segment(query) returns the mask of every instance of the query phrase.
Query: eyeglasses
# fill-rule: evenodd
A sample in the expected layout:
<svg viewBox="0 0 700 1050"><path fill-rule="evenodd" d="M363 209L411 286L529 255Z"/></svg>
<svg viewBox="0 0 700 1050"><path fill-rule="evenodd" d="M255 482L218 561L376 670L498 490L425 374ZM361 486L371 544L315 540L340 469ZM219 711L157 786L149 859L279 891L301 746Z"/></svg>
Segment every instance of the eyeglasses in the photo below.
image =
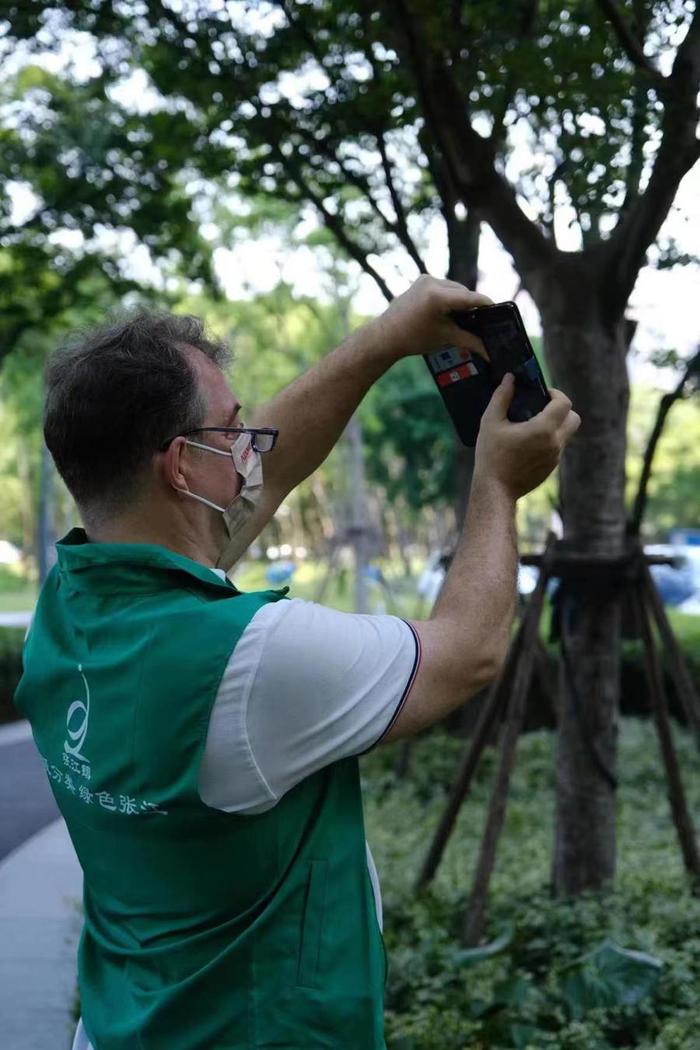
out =
<svg viewBox="0 0 700 1050"><path fill-rule="evenodd" d="M243 434L251 434L251 445L254 450L262 454L272 451L275 446L279 433L277 428L218 427L217 427L201 427L173 436L161 445L160 451L165 451L175 438L180 436L187 437L192 434L213 433L229 434L236 436Z"/></svg>

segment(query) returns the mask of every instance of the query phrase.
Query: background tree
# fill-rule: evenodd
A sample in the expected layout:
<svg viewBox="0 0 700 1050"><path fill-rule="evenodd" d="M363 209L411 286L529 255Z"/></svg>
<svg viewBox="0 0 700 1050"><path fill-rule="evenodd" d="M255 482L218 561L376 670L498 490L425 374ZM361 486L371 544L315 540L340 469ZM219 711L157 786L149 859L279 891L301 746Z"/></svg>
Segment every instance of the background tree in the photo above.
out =
<svg viewBox="0 0 700 1050"><path fill-rule="evenodd" d="M72 310L104 312L106 298L113 304L129 292L137 292L144 282L129 270L128 258L139 245L161 269L161 294L169 276L174 279L186 257L187 279L205 281L213 290L210 249L191 210L191 196L184 187L181 164L170 164L162 149L174 126L182 122L177 114L160 114L162 140L155 158L139 140L139 125L105 89L103 78L76 79L68 70L61 76L31 63L6 76L0 87L0 364L29 331L44 330ZM13 57L0 22L0 57L7 64Z"/></svg>
<svg viewBox="0 0 700 1050"><path fill-rule="evenodd" d="M568 390L585 421L561 464L561 495L566 539L582 551L616 557L625 545L625 430L628 400L626 304L683 178L700 156L696 136L700 49L700 15L682 0L596 0L499 4L489 1L440 7L422 0L389 0L375 7L328 0L313 4L221 5L203 0L132 7L77 0L66 12L46 3L13 6L15 32L41 45L41 25L86 30L95 37L101 72L94 82L97 94L142 69L156 94L152 108L129 116L140 154L156 172L160 162L215 185L286 201L308 216L310 210L388 297L392 294L386 252L400 248L422 271L427 221L441 216L453 275L461 278L481 221L490 224L541 312L545 355L555 384ZM562 682L554 882L562 894L604 885L613 877L615 862L615 802L613 789L591 761ZM587 733L606 767L615 769L618 698L619 610L614 592L569 587L568 643L579 671L578 690L587 697ZM563 251L557 239L560 205L567 205L579 237L579 251ZM214 218L217 196L202 188L200 208ZM676 247L662 244L661 257L673 260ZM109 163L104 152L96 168L104 172Z"/></svg>

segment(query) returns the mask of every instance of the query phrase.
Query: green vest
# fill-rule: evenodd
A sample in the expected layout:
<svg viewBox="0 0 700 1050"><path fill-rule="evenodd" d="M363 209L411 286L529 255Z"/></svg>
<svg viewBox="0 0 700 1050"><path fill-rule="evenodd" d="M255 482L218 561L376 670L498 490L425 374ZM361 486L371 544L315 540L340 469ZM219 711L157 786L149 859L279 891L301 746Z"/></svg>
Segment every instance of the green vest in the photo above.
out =
<svg viewBox="0 0 700 1050"><path fill-rule="evenodd" d="M244 1048L371 1050L384 1047L382 997L385 963L366 860L363 816L357 759L340 761L301 782L264 815L238 816L207 807L198 796L198 775L211 711L228 658L249 621L264 604L282 599L285 592L243 593L205 567L156 545L92 544L76 529L58 545L58 562L43 587L25 650L25 668L15 704L28 719L84 873L84 925L78 961L83 1024L95 1050L238 1050Z"/></svg>

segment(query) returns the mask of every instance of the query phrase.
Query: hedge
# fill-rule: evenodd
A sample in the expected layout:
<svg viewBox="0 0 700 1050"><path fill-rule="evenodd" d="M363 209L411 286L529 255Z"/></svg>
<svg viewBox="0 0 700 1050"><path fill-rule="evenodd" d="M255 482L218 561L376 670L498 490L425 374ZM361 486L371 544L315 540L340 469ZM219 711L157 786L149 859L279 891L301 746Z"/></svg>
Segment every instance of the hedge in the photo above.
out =
<svg viewBox="0 0 700 1050"><path fill-rule="evenodd" d="M0 628L0 723L11 722L19 717L18 713L12 702L13 695L22 672L22 651L25 634L25 628Z"/></svg>
<svg viewBox="0 0 700 1050"><path fill-rule="evenodd" d="M0 628L0 723L18 719L18 714L12 703L12 698L22 670L21 654L25 633L24 628ZM623 714L646 715L649 711L641 647L637 642L626 642L623 646L622 673L622 699L621 708ZM552 728L555 720L551 705L535 679L531 689L528 705L527 729ZM685 655L692 679L700 693L700 645L696 645L694 636L691 645L685 645ZM683 724L684 718L666 668L666 681L671 712ZM465 721L458 716L454 719L454 727L458 729ZM556 650L552 646L550 656L554 662ZM467 727L473 720L473 715L469 715L466 720Z"/></svg>

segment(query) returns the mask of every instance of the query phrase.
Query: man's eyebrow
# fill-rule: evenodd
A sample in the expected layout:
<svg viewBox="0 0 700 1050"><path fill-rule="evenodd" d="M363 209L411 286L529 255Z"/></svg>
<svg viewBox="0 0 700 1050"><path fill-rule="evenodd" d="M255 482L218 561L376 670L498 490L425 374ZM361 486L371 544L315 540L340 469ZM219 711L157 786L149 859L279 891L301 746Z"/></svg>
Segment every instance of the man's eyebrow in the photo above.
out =
<svg viewBox="0 0 700 1050"><path fill-rule="evenodd" d="M239 413L242 407L240 403L236 403L233 411L230 417L225 424L226 426L234 424Z"/></svg>

